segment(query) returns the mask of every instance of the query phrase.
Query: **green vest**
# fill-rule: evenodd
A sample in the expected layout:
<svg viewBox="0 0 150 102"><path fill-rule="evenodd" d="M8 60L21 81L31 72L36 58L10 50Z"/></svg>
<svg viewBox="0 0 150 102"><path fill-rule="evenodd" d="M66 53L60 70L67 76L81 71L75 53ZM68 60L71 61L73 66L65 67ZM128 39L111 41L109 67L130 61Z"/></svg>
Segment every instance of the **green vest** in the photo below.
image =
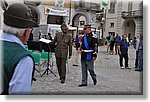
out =
<svg viewBox="0 0 150 102"><path fill-rule="evenodd" d="M4 75L3 82L3 93L1 94L8 94L9 84L10 80L11 80L15 69L17 65L22 58L26 56L31 56L27 53L29 52L19 44L14 42L2 41L3 47L3 51L2 49L3 53L2 56L3 63L2 61L3 71L3 77ZM33 59L32 56L31 58Z"/></svg>

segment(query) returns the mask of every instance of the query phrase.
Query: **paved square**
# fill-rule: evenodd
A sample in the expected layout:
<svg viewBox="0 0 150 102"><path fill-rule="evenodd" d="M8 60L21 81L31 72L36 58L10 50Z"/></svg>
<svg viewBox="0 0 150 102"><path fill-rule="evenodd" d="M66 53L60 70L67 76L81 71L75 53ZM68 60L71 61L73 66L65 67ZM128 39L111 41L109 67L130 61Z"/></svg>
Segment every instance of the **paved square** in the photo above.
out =
<svg viewBox="0 0 150 102"><path fill-rule="evenodd" d="M61 84L59 79L58 74L56 67L56 64L54 64L53 72L57 75L56 78L53 74L49 73L47 76L46 74L42 77L40 77L39 73L36 72L35 74L35 78L37 78L37 81L34 81L33 84L33 94L50 94L54 95L73 94L91 94L89 95L97 94L102 95L102 94L106 95L111 94L111 95L118 94L130 94L128 95L135 94L141 94L143 93L142 86L143 85L142 78L142 72L138 72L134 71L135 51L131 44L129 51L129 67L132 69L120 69L119 64L119 56L117 55L108 55L106 52L106 46L100 46L97 60L95 62L95 71L97 75L97 79L98 81L97 85L93 85L93 82L89 74L88 77L88 86L86 87L78 87L78 86L81 82L81 65L80 63L78 67L74 66L72 66L75 58L75 48L73 51L73 55L68 64L69 64L69 70L67 66L67 71L66 80L65 84Z"/></svg>

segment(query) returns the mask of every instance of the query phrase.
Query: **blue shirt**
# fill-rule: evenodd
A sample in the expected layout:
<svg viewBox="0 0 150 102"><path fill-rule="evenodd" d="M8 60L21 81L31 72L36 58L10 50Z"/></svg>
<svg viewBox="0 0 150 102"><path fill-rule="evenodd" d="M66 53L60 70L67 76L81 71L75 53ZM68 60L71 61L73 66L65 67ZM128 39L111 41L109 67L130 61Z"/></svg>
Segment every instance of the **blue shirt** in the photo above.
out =
<svg viewBox="0 0 150 102"><path fill-rule="evenodd" d="M129 42L128 44L127 40L121 40L119 44L120 46L120 50L122 54L128 54L128 50Z"/></svg>
<svg viewBox="0 0 150 102"><path fill-rule="evenodd" d="M115 39L115 43L119 43L121 39L121 37L120 36L116 36Z"/></svg>
<svg viewBox="0 0 150 102"><path fill-rule="evenodd" d="M34 64L32 58L31 59L28 55L27 57L25 57L22 59L20 61L16 67L12 78L9 84L9 94L29 94L31 92L32 88L31 84L32 84L30 79L32 79L32 75L33 67ZM1 34L0 39L1 40L12 42L15 42L19 44L23 47L25 46L22 43L16 36L8 34Z"/></svg>

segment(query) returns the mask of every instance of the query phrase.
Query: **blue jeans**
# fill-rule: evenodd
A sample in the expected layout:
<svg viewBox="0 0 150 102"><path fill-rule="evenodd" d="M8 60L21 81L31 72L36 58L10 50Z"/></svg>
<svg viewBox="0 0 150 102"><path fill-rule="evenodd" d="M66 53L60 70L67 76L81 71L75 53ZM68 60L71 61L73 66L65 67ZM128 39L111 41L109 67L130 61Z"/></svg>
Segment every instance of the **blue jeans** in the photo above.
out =
<svg viewBox="0 0 150 102"><path fill-rule="evenodd" d="M81 60L82 70L82 84L88 85L87 84L88 72L86 71L89 71L91 76L93 80L96 80L96 75L94 71L94 61L93 60L89 61Z"/></svg>
<svg viewBox="0 0 150 102"><path fill-rule="evenodd" d="M143 50L139 50L138 55L138 61L137 68L138 70L142 70L143 66Z"/></svg>

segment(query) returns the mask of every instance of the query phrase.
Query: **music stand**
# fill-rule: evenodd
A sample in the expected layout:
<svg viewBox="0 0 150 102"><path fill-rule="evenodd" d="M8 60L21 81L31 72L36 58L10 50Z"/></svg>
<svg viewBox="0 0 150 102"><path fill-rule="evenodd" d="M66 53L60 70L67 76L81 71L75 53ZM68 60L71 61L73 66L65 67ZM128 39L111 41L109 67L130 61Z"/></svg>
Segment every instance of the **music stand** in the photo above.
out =
<svg viewBox="0 0 150 102"><path fill-rule="evenodd" d="M38 41L27 41L28 50L34 50L42 52L40 51L42 51L42 47L40 42Z"/></svg>
<svg viewBox="0 0 150 102"><path fill-rule="evenodd" d="M40 51L41 53L42 49L41 44L39 41L27 41L28 50L33 50ZM39 73L40 73L38 69L37 71L36 67L35 70Z"/></svg>
<svg viewBox="0 0 150 102"><path fill-rule="evenodd" d="M53 46L51 46L51 42L46 42L42 40L38 40L41 42L42 48L45 52L48 52L48 58L47 67L43 74L42 73L41 77L47 73L48 76L48 71L50 71L56 78L56 74L49 68L49 62L50 62L49 58L50 60L49 56L49 52L55 52L55 50ZM42 37L42 39L43 39L43 38ZM48 40L47 39L47 41L48 41Z"/></svg>

